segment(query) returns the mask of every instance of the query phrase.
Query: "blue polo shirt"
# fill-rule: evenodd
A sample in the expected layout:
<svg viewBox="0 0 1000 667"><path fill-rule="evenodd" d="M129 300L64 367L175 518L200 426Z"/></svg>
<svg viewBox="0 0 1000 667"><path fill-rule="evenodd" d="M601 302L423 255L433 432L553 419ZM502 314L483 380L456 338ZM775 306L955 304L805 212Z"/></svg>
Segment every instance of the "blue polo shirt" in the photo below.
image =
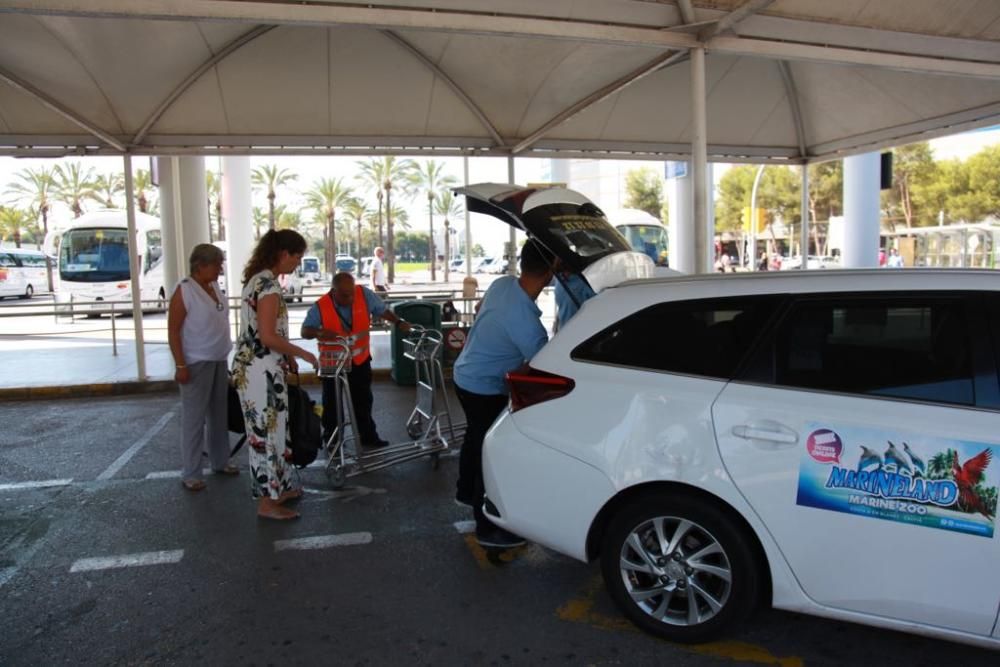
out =
<svg viewBox="0 0 1000 667"><path fill-rule="evenodd" d="M574 296L581 306L587 300L596 294L589 285L579 274L573 273L566 280L568 291L561 281L555 278L555 301L557 309L556 317L558 329L562 329L565 325L577 312L579 308L570 295Z"/></svg>
<svg viewBox="0 0 1000 667"><path fill-rule="evenodd" d="M384 302L367 287L361 286L367 309L371 317L381 317L386 309ZM304 327L322 328L322 320L318 303L314 303L309 309L302 325ZM349 328L353 323L353 305L341 305L333 298L334 307L342 320Z"/></svg>
<svg viewBox="0 0 1000 667"><path fill-rule="evenodd" d="M464 348L455 364L453 377L456 385L469 392L486 395L504 395L509 392L504 379L506 373L516 369L534 356L548 341L547 333L541 322L541 310L513 276L505 276L493 282L484 296L479 313L470 331Z"/></svg>

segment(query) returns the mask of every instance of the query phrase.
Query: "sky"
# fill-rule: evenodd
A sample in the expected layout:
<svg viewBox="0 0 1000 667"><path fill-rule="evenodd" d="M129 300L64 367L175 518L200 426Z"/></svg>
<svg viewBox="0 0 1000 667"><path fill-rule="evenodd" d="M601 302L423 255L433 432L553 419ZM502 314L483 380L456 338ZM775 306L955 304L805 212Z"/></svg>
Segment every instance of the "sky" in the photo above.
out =
<svg viewBox="0 0 1000 667"><path fill-rule="evenodd" d="M356 185L357 163L364 158L331 156L312 156L308 157L251 157L251 168L266 164L275 164L300 175L292 187L280 191L276 202L294 209L304 205L300 192L322 177L343 178L346 185ZM929 140L937 159L966 159L986 146L1000 143L1000 126ZM487 215L471 214L470 219L473 242L482 245L488 255L499 255L509 234L509 227ZM503 158L474 158L469 160L469 183L507 182L507 160ZM548 159L520 158L515 161L515 182L521 184L541 182L547 179L550 169ZM27 167L52 166L61 160L0 157L0 193L13 180L16 172ZM405 203L409 216L411 230L428 230L427 204L425 197L419 196ZM87 157L82 160L101 174L121 170L121 157ZM445 165L446 173L455 177L459 183L463 182L463 158L435 157ZM618 174L622 178L631 169L647 165L662 173L662 162L620 161L619 168L607 170ZM207 157L206 168L219 171L220 157ZM266 208L264 193L254 193L254 205ZM69 210L63 206L55 211L54 219L70 217ZM149 168L147 158L138 158L132 161L135 168ZM715 170L716 183L725 169L718 165ZM464 217L454 222L456 227L464 228ZM0 203L6 203L9 198L0 194ZM595 202L602 206L617 207L611 203ZM435 216L435 230L442 223ZM370 205L374 208L375 203L372 197Z"/></svg>

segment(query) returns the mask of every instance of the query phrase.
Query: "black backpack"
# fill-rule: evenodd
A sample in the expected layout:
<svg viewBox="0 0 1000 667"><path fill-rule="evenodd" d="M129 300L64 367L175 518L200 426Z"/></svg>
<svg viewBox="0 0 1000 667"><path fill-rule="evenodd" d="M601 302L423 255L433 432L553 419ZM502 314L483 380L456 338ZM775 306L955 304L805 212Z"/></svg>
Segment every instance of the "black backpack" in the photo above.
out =
<svg viewBox="0 0 1000 667"><path fill-rule="evenodd" d="M292 452L291 462L298 467L304 467L315 461L322 446L322 431L321 420L314 410L315 403L303 389L296 384L288 384L288 439L287 444Z"/></svg>

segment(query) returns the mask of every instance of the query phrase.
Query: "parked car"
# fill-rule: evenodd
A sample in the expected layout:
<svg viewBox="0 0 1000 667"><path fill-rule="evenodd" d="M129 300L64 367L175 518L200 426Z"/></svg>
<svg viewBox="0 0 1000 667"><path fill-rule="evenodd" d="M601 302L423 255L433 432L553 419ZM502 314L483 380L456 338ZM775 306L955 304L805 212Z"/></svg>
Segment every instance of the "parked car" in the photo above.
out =
<svg viewBox="0 0 1000 667"><path fill-rule="evenodd" d="M996 431L1000 409L1000 275L993 272L955 270L786 272L613 281L616 254L602 256L604 286L520 372L509 374L510 405L490 429L483 450L486 513L497 525L583 562L599 559L606 588L623 613L644 631L676 641L701 642L726 634L758 604L1000 649L998 626L1000 540L995 532L1000 465ZM532 207L534 195L518 197L525 210L505 196L485 193L476 210L510 217L571 265L584 266L584 277L597 268L545 230L579 218L564 206ZM598 222L588 220L588 234L600 234ZM564 195L547 191L549 203Z"/></svg>
<svg viewBox="0 0 1000 667"><path fill-rule="evenodd" d="M490 267L495 262L495 258L491 257L473 258L473 273L490 273Z"/></svg>
<svg viewBox="0 0 1000 667"><path fill-rule="evenodd" d="M358 270L358 275L362 277L370 276L371 272L371 265L374 258L375 257L369 256L361 258L361 265Z"/></svg>
<svg viewBox="0 0 1000 667"><path fill-rule="evenodd" d="M285 301L288 302L297 301L301 303L303 299L302 294L303 289L302 282L302 278L297 271L286 274L280 274L279 281Z"/></svg>

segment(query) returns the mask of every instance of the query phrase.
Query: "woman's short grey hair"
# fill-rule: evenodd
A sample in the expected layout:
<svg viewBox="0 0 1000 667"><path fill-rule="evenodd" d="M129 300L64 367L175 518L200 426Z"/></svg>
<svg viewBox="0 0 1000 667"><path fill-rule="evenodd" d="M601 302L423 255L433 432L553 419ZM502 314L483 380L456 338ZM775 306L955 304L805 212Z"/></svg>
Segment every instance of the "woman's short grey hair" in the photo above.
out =
<svg viewBox="0 0 1000 667"><path fill-rule="evenodd" d="M190 255L189 262L189 271L192 276L200 266L213 266L225 260L225 255L223 251L214 245L206 243L195 245Z"/></svg>

